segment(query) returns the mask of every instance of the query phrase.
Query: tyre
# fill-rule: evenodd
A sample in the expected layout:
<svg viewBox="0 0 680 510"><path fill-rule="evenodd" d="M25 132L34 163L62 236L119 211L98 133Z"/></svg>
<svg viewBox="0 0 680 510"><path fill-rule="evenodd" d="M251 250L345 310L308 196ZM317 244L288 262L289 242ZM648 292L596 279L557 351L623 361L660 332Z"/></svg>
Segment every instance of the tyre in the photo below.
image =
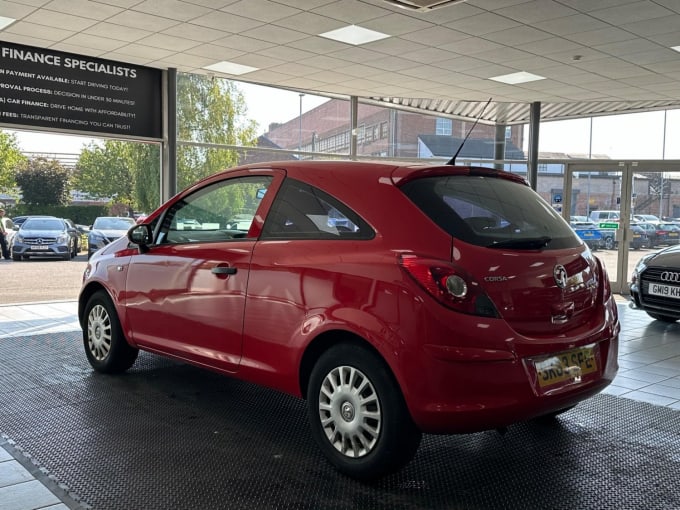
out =
<svg viewBox="0 0 680 510"><path fill-rule="evenodd" d="M16 254L12 254L12 260L15 261L19 261L21 260L21 256Z"/></svg>
<svg viewBox="0 0 680 510"><path fill-rule="evenodd" d="M363 347L347 344L339 344L323 353L313 368L308 385L307 402L312 434L323 453L338 470L351 477L361 480L371 480L399 470L413 458L420 444L421 434L413 422L397 384L385 362L376 354Z"/></svg>
<svg viewBox="0 0 680 510"><path fill-rule="evenodd" d="M675 322L679 319L675 317L648 311L647 314L651 317L657 320L670 323Z"/></svg>
<svg viewBox="0 0 680 510"><path fill-rule="evenodd" d="M610 250L614 248L614 238L612 237L606 237L604 241L605 247L605 249Z"/></svg>
<svg viewBox="0 0 680 510"><path fill-rule="evenodd" d="M128 369L134 364L139 350L129 345L124 336L114 305L106 292L98 291L91 296L87 303L85 310L85 319L86 323L83 332L84 348L89 362L94 369L103 373L119 373Z"/></svg>

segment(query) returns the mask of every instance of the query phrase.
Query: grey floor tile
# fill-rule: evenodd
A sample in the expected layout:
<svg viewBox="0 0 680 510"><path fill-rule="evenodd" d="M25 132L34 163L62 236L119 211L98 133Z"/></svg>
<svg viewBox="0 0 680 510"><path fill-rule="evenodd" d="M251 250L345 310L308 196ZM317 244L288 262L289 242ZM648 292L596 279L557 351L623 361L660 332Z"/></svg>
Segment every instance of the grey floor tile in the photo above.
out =
<svg viewBox="0 0 680 510"><path fill-rule="evenodd" d="M627 398L648 403L655 405L663 406L667 406L672 405L679 401L676 399L670 398L642 391L632 391L622 396L622 398Z"/></svg>
<svg viewBox="0 0 680 510"><path fill-rule="evenodd" d="M34 479L34 478L20 463L15 460L0 462L0 487L6 487L28 481ZM2 504L0 500L0 508L2 508Z"/></svg>
<svg viewBox="0 0 680 510"><path fill-rule="evenodd" d="M37 480L33 480L0 488L0 501L2 510L33 510L52 505L60 504L61 502L56 496Z"/></svg>

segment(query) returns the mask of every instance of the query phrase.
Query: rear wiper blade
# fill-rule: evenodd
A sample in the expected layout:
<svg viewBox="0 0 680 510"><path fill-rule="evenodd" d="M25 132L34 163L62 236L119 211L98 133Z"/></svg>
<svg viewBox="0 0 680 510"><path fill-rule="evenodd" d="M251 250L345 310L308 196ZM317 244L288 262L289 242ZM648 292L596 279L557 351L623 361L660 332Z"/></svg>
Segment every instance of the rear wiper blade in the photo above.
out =
<svg viewBox="0 0 680 510"><path fill-rule="evenodd" d="M532 238L510 239L499 241L495 241L488 245L489 248L506 248L529 249L538 249L547 246L552 240L552 238L548 236L541 236L543 237Z"/></svg>

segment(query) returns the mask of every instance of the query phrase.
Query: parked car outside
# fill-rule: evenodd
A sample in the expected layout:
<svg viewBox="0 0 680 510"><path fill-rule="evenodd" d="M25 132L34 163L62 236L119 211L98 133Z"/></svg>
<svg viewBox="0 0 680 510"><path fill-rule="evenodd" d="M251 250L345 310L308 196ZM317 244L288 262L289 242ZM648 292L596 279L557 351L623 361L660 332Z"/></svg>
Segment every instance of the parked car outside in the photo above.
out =
<svg viewBox="0 0 680 510"><path fill-rule="evenodd" d="M634 306L645 311L650 316L655 319L666 322L674 322L680 318L680 245L675 245L656 252L649 253L639 260L631 275L630 286L631 300Z"/></svg>
<svg viewBox="0 0 680 510"><path fill-rule="evenodd" d="M605 268L562 218L518 175L490 168L312 160L246 166L214 174L175 196L120 238L93 254L85 269L78 307L86 357L95 370L107 373L123 372L133 365L140 349L152 351L307 399L311 433L323 453L341 472L359 479L373 479L402 468L415 454L423 433L450 434L488 430L539 417L554 417L605 388L616 376L619 326L617 310ZM236 212L254 216L248 232L235 231L227 224ZM177 218L201 218L201 230L177 229ZM330 211L349 226L341 230L329 224Z"/></svg>
<svg viewBox="0 0 680 510"><path fill-rule="evenodd" d="M576 233L593 251L604 247L604 240L602 234L593 221L585 220L587 221L571 221L570 225Z"/></svg>
<svg viewBox="0 0 680 510"><path fill-rule="evenodd" d="M63 218L69 228L69 233L73 238L73 242L74 250L73 257L77 256L81 249L81 239L82 233L80 228L71 220L67 218Z"/></svg>
<svg viewBox="0 0 680 510"><path fill-rule="evenodd" d="M641 227L636 224L630 224L631 235L631 239L629 243L629 248L636 250L640 249L649 245L647 234Z"/></svg>
<svg viewBox="0 0 680 510"><path fill-rule="evenodd" d="M128 229L137 223L134 218L124 217L103 216L97 217L87 233L88 259L99 249L119 238L126 235Z"/></svg>
<svg viewBox="0 0 680 510"><path fill-rule="evenodd" d="M77 253L75 231L61 218L45 216L35 216L26 219L15 234L10 248L12 259L17 261L35 256L44 257L58 257L64 260L71 260Z"/></svg>
<svg viewBox="0 0 680 510"><path fill-rule="evenodd" d="M680 228L676 225L672 223L663 222L656 224L657 232L661 231L666 233L665 241L658 244L673 245L680 243Z"/></svg>
<svg viewBox="0 0 680 510"><path fill-rule="evenodd" d="M662 221L659 217L654 215L648 214L634 214L633 216L633 220L641 222L658 223Z"/></svg>
<svg viewBox="0 0 680 510"><path fill-rule="evenodd" d="M639 222L634 224L646 232L648 240L647 246L650 248L654 248L654 247L667 244L668 232L657 228L657 225L651 223L645 222Z"/></svg>
<svg viewBox="0 0 680 510"><path fill-rule="evenodd" d="M596 223L605 222L613 223L619 221L620 217L620 212L612 210L597 210L590 213L590 219Z"/></svg>

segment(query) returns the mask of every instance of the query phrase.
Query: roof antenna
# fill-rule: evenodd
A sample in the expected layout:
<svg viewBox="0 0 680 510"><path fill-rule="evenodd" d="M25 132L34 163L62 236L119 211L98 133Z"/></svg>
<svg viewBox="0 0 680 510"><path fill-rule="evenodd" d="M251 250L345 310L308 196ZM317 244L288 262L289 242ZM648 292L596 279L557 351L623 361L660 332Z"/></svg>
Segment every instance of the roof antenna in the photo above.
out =
<svg viewBox="0 0 680 510"><path fill-rule="evenodd" d="M453 156L445 165L455 165L456 163L455 161L460 152L461 152L462 148L467 141L473 130L486 109L491 102L492 98L490 98L485 105L477 118L471 127L468 131L465 137L456 152Z"/></svg>

